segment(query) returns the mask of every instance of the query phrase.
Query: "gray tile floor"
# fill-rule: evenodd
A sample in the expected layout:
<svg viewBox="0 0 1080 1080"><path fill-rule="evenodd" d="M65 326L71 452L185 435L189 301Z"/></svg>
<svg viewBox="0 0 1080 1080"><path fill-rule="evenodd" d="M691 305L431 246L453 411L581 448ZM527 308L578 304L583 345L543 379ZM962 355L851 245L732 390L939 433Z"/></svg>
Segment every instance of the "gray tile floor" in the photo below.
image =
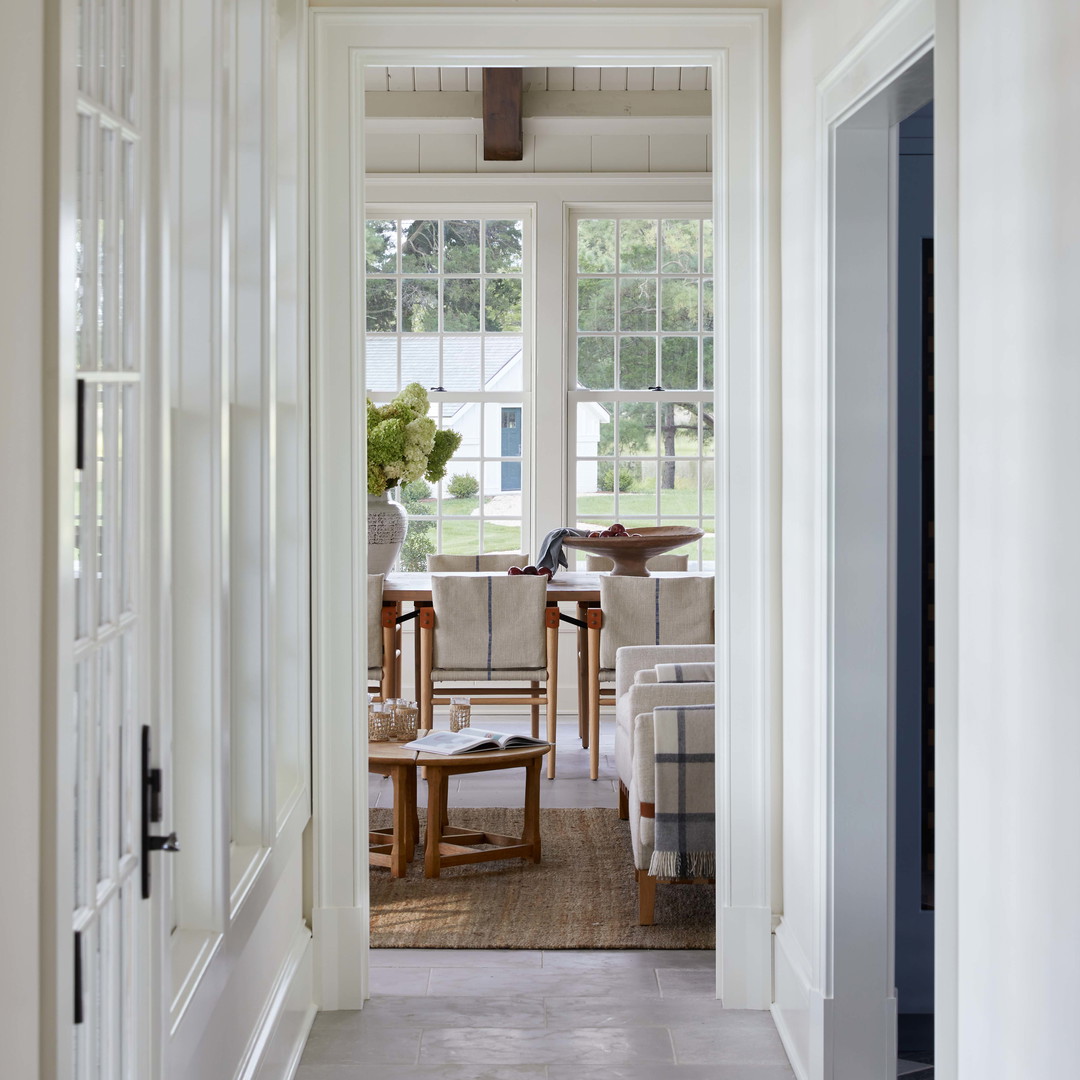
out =
<svg viewBox="0 0 1080 1080"><path fill-rule="evenodd" d="M714 996L714 953L699 951L508 951L502 950L372 950L371 999L362 1011L319 1014L295 1080L355 1080L372 1075L385 1080L661 1080L790 1080L793 1076L769 1013L724 1009ZM542 783L543 807L616 806L611 721L602 725L600 781L588 780L588 757L576 739L576 719L560 716L558 779ZM523 783L498 772L460 777L450 792L451 806L520 806ZM371 806L390 806L390 782L371 776ZM527 721L489 716L474 722L502 730L527 730ZM425 802L423 782L418 797Z"/></svg>

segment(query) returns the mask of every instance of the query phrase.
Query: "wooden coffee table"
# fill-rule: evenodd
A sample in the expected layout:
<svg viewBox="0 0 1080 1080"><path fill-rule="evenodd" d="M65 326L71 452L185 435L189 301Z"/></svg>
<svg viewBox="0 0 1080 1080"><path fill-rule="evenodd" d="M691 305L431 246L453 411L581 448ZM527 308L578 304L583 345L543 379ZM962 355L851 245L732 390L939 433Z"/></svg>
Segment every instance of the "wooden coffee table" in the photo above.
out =
<svg viewBox="0 0 1080 1080"><path fill-rule="evenodd" d="M442 867L522 857L538 864L541 859L540 817L540 783L542 758L551 748L546 745L450 756L418 752L415 765L426 767L428 786L428 814L425 844L425 877L438 878ZM525 768L524 826L521 838L455 827L449 824L447 805L448 779L455 775L521 767ZM494 845L494 850L477 848L476 845Z"/></svg>
<svg viewBox="0 0 1080 1080"><path fill-rule="evenodd" d="M408 864L414 856L419 834L417 799L416 751L404 749L399 743L369 742L369 771L390 775L393 787L393 805L392 826L391 830L373 830L368 834L373 842L369 848L369 865L389 867L392 877L398 878L406 876Z"/></svg>

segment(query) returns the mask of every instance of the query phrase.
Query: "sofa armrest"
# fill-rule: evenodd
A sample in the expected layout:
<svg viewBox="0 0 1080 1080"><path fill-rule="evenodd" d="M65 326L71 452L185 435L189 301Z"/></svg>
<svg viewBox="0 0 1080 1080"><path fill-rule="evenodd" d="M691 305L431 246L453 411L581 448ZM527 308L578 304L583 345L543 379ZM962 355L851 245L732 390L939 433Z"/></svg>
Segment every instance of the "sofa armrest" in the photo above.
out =
<svg viewBox="0 0 1080 1080"><path fill-rule="evenodd" d="M684 645L626 646L619 649L616 654L616 698L621 697L633 685L636 672L647 668L653 668L659 663L675 663L695 661L709 661L715 659L715 646L711 644L705 645Z"/></svg>

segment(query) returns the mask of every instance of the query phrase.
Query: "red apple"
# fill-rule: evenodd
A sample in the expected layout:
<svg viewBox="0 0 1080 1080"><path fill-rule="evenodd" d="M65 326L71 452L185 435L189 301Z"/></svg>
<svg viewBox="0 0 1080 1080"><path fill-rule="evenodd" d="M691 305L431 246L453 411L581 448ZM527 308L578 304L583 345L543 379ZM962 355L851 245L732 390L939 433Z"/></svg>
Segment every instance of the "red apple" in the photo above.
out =
<svg viewBox="0 0 1080 1080"><path fill-rule="evenodd" d="M588 538L599 538L602 534L598 531L593 531L588 534Z"/></svg>
<svg viewBox="0 0 1080 1080"><path fill-rule="evenodd" d="M620 523L615 523L609 527L613 535L622 535L626 533L625 527Z"/></svg>
<svg viewBox="0 0 1080 1080"><path fill-rule="evenodd" d="M537 575L546 577L549 581L551 579L553 572L551 568L545 567L539 567L537 570Z"/></svg>
<svg viewBox="0 0 1080 1080"><path fill-rule="evenodd" d="M523 574L522 568L518 566L511 566L507 572L509 576L518 576Z"/></svg>
<svg viewBox="0 0 1080 1080"><path fill-rule="evenodd" d="M538 572L537 567L531 564L522 568L522 573L529 576L537 576Z"/></svg>

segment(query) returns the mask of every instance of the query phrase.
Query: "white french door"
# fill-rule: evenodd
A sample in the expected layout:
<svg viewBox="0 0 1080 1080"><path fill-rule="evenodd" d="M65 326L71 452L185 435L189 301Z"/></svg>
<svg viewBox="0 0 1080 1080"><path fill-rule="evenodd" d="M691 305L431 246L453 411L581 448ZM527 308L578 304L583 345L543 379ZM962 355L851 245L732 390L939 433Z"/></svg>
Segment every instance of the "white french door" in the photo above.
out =
<svg viewBox="0 0 1080 1080"><path fill-rule="evenodd" d="M75 1080L141 1080L148 1075L149 922L141 878L144 782L141 747L146 716L146 647L142 575L145 340L143 334L145 115L140 74L145 61L145 6L136 0L82 0L77 6L75 162L74 299L74 352L77 414L73 550L74 640L66 659L74 668L71 726L74 790L60 793L73 819L71 861L74 996L69 1074Z"/></svg>

